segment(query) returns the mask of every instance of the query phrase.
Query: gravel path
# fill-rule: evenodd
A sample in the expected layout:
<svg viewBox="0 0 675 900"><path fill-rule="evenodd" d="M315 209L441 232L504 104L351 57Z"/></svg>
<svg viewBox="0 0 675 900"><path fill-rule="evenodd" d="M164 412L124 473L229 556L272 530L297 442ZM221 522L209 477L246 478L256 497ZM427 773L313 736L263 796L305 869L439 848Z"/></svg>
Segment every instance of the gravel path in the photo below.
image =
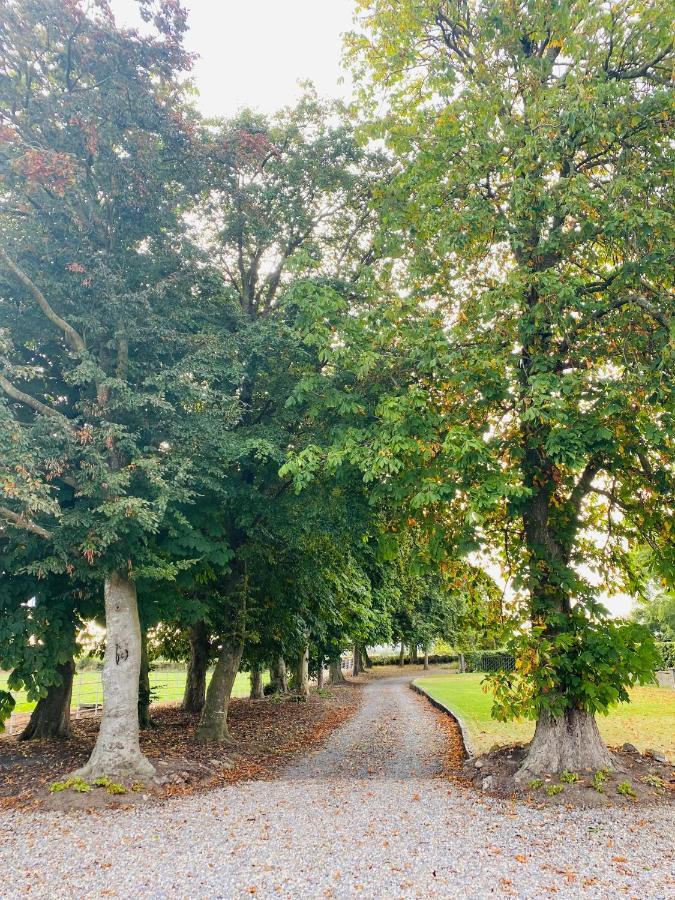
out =
<svg viewBox="0 0 675 900"><path fill-rule="evenodd" d="M404 678L369 683L360 712L320 749L273 781L234 785L210 793L130 811L62 816L51 813L0 813L0 897L36 897L213 898L264 897L300 898L527 897L607 897L675 898L672 851L675 835L671 813L665 808L587 811L537 810L484 798L439 777L444 738L434 711L408 688Z"/></svg>

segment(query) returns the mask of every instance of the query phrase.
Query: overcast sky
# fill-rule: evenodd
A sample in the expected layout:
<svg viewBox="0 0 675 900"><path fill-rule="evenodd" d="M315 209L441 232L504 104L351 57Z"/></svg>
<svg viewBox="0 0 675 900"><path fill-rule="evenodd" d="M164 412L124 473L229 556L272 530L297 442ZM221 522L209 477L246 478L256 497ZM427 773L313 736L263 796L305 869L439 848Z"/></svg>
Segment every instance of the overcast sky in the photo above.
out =
<svg viewBox="0 0 675 900"><path fill-rule="evenodd" d="M199 54L193 73L201 95L200 108L204 114L229 116L244 106L253 106L264 112L272 112L293 101L298 95L297 81L309 79L315 83L320 94L327 97L344 96L348 90L346 83L340 86L342 34L352 27L354 0L221 0L184 0L183 5L189 12L189 32L186 43L189 49ZM119 24L133 26L139 23L135 0L111 0L111 5Z"/></svg>

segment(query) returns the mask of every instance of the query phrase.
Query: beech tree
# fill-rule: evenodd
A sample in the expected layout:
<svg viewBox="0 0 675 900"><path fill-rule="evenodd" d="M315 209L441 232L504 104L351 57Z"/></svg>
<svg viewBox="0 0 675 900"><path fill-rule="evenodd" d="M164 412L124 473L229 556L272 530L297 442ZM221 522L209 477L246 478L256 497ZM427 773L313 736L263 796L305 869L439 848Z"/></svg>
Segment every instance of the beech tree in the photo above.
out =
<svg viewBox="0 0 675 900"><path fill-rule="evenodd" d="M351 40L365 112L386 111L368 122L369 133L383 138L398 162L398 174L381 198L383 254L399 260L393 274L406 293L383 292L358 308L328 295L313 328L327 358L323 392L353 396L355 415L337 424L330 448L307 447L290 466L301 485L319 465L358 464L372 483L418 517L454 555L480 547L500 558L515 593L514 651L518 657L517 671L496 676L496 715L536 717L536 734L519 777L553 771L613 767L600 737L593 715L628 697L627 686L648 678L656 657L644 628L610 619L599 601L603 587L611 590L626 562L625 533L661 534L673 487L673 385L672 196L670 191L673 48L669 17L661 4L650 2L466 3L461 0L362 0L362 33ZM318 378L307 391L322 389Z"/></svg>
<svg viewBox="0 0 675 900"><path fill-rule="evenodd" d="M152 539L176 503L187 499L183 464L161 445L171 426L172 398L161 376L189 346L190 325L166 314L175 305L185 264L181 254L181 205L185 203L184 163L190 147L192 128L179 77L191 64L181 45L184 14L174 2L142 3L141 11L152 28L149 36L117 29L105 4L15 1L4 5L0 39L0 167L2 172L0 216L0 413L3 417L0 485L3 526L44 542L48 549L29 566L34 574L64 573L103 590L106 616L103 718L93 755L81 773L147 779L154 769L139 751L137 698L141 650L135 578L173 576L172 566L152 547Z"/></svg>

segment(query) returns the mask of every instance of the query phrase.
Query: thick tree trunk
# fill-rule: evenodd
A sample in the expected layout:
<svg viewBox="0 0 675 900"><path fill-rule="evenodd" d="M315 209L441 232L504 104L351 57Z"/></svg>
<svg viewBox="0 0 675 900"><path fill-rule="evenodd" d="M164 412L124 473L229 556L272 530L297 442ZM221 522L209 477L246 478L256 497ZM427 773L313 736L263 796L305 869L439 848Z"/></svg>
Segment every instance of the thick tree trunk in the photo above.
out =
<svg viewBox="0 0 675 900"><path fill-rule="evenodd" d="M524 762L516 776L518 780L524 780L544 774L554 774L565 770L577 772L587 770L614 769L614 762L600 735L594 716L586 711L574 709L557 719L545 713L538 719L534 736Z"/></svg>
<svg viewBox="0 0 675 900"><path fill-rule="evenodd" d="M66 739L71 735L70 722L70 711L75 664L72 659L64 663L57 665L56 669L61 679L60 684L50 685L46 696L40 699L32 713L28 724L21 734L19 740Z"/></svg>
<svg viewBox="0 0 675 900"><path fill-rule="evenodd" d="M355 645L353 648L353 661L352 672L353 676L358 676L361 672L360 660L360 656L358 646Z"/></svg>
<svg viewBox="0 0 675 900"><path fill-rule="evenodd" d="M264 693L262 673L262 669L258 666L252 666L250 673L250 699L255 700L260 700L264 699Z"/></svg>
<svg viewBox="0 0 675 900"><path fill-rule="evenodd" d="M430 669L429 668L429 653L428 648L424 647L424 654L423 667L425 671Z"/></svg>
<svg viewBox="0 0 675 900"><path fill-rule="evenodd" d="M466 666L464 654L460 653L459 655L458 668L459 673L466 673Z"/></svg>
<svg viewBox="0 0 675 900"><path fill-rule="evenodd" d="M329 683L332 685L336 685L343 684L345 680L342 673L341 660L340 656L329 660Z"/></svg>
<svg viewBox="0 0 675 900"><path fill-rule="evenodd" d="M275 693L284 694L288 692L288 677L285 662L283 656L279 655L274 659L270 669L271 683Z"/></svg>
<svg viewBox="0 0 675 900"><path fill-rule="evenodd" d="M399 658L399 666L404 668L405 662L405 645L402 639L401 644Z"/></svg>
<svg viewBox="0 0 675 900"><path fill-rule="evenodd" d="M107 776L121 782L149 780L155 773L154 768L141 752L139 743L138 704L139 675L141 664L141 638L135 584L122 572L114 572L106 579L104 589L106 624L106 647L103 670L103 713L96 744L89 760L76 774L85 779Z"/></svg>
<svg viewBox="0 0 675 900"><path fill-rule="evenodd" d="M320 691L324 688L324 662L322 658L319 658L318 662L317 675L317 690Z"/></svg>
<svg viewBox="0 0 675 900"><path fill-rule="evenodd" d="M370 658L366 647L365 646L361 648L362 656L362 664L364 669L368 669L372 668L372 662Z"/></svg>
<svg viewBox="0 0 675 900"><path fill-rule="evenodd" d="M410 649L410 664L418 664L419 660L418 655L418 649L417 644L412 643Z"/></svg>
<svg viewBox="0 0 675 900"><path fill-rule="evenodd" d="M309 656L309 650L307 646L298 655L294 669L293 686L294 691L300 695L306 697L309 695L309 676L308 672Z"/></svg>
<svg viewBox="0 0 675 900"><path fill-rule="evenodd" d="M147 647L147 635L145 629L141 628L141 661L139 679L138 711L139 727L142 730L152 727L153 723L150 714L151 692L149 675L150 669Z"/></svg>
<svg viewBox="0 0 675 900"><path fill-rule="evenodd" d="M194 738L200 743L229 741L230 737L227 725L227 718L232 689L240 664L243 651L243 635L235 635L224 643L209 685L201 719Z"/></svg>
<svg viewBox="0 0 675 900"><path fill-rule="evenodd" d="M209 635L206 624L200 621L189 627L190 655L188 665L186 684L181 709L186 712L200 714L204 708L206 692L206 681L209 659Z"/></svg>

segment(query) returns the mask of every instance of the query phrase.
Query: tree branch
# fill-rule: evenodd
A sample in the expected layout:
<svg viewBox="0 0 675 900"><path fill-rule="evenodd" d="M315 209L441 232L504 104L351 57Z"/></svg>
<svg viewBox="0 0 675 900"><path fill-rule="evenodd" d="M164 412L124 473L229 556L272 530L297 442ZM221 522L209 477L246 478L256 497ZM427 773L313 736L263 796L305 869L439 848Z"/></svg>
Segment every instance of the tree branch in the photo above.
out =
<svg viewBox="0 0 675 900"><path fill-rule="evenodd" d="M42 292L27 274L9 257L4 248L0 245L0 259L9 269L31 294L44 314L65 336L67 344L75 351L82 353L85 349L85 342L77 330L55 312Z"/></svg>
<svg viewBox="0 0 675 900"><path fill-rule="evenodd" d="M0 373L0 387L9 397L43 415L60 420L66 424L70 430L72 427L66 416L50 407L28 394L15 387L5 376Z"/></svg>
<svg viewBox="0 0 675 900"><path fill-rule="evenodd" d="M29 531L46 540L51 540L53 536L52 532L36 524L30 519L3 506L0 506L0 516L4 517L9 522L19 527Z"/></svg>

